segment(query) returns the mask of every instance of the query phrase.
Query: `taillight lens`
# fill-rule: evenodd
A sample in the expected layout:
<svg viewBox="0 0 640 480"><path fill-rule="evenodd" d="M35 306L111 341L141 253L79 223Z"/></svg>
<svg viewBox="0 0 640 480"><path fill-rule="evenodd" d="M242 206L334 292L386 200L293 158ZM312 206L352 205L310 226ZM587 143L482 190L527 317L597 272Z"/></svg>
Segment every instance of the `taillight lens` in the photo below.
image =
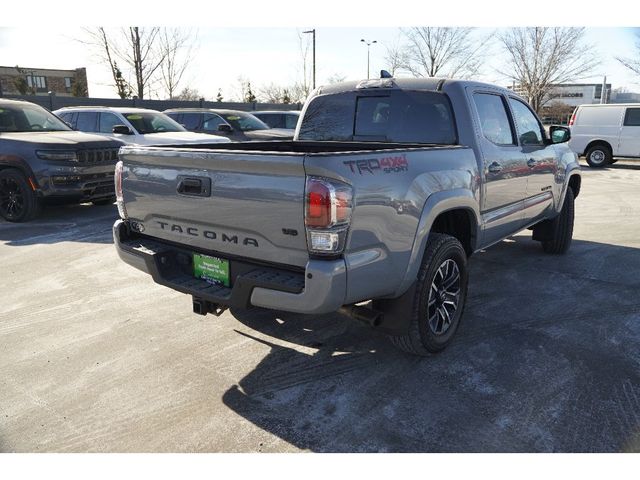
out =
<svg viewBox="0 0 640 480"><path fill-rule="evenodd" d="M573 126L575 121L577 109L576 108L573 112L569 121L569 126Z"/></svg>
<svg viewBox="0 0 640 480"><path fill-rule="evenodd" d="M123 162L118 160L115 167L114 179L115 185L116 201L120 217L125 220L128 217L124 203L122 188L122 184Z"/></svg>
<svg viewBox="0 0 640 480"><path fill-rule="evenodd" d="M306 184L306 202L305 223L307 227L328 228L340 225L346 224L350 221L352 206L352 190L351 186L340 182L313 177L308 177Z"/></svg>
<svg viewBox="0 0 640 480"><path fill-rule="evenodd" d="M305 197L305 223L307 230L308 247L310 252L318 254L335 254L343 251L349 226L351 218L353 195L352 187L347 184L333 180L315 177L308 177L306 182Z"/></svg>

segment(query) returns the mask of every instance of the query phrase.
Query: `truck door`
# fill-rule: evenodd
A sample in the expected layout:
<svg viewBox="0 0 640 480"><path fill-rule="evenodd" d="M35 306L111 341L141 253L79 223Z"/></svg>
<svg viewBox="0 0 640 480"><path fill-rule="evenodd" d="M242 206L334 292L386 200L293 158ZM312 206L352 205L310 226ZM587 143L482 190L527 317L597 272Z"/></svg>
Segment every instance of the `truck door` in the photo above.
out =
<svg viewBox="0 0 640 480"><path fill-rule="evenodd" d="M622 127L620 132L618 154L621 156L636 157L640 157L640 107L627 107L625 113Z"/></svg>
<svg viewBox="0 0 640 480"><path fill-rule="evenodd" d="M525 158L517 142L514 125L509 113L505 97L501 94L488 91L474 91L472 95L474 105L476 110L477 136L482 159L484 183L481 209L484 232L483 243L490 244L520 229L523 223L523 209L526 192L526 182L528 171Z"/></svg>
<svg viewBox="0 0 640 480"><path fill-rule="evenodd" d="M527 187L524 205L524 221L529 223L542 216L547 208L551 207L553 203L553 186L557 165L556 151L552 145L546 144L543 128L537 117L528 105L520 100L509 96L509 104L514 118L519 146L526 161Z"/></svg>

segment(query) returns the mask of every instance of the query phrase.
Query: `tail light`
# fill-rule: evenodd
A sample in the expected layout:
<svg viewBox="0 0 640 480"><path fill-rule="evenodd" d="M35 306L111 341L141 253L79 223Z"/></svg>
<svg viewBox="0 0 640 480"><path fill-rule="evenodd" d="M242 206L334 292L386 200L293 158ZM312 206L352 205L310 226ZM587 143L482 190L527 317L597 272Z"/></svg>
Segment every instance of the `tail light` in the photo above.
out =
<svg viewBox="0 0 640 480"><path fill-rule="evenodd" d="M570 118L569 122L569 126L573 126L575 121L577 111L577 107L573 112Z"/></svg>
<svg viewBox="0 0 640 480"><path fill-rule="evenodd" d="M315 177L307 177L306 185L305 222L307 233L308 247L310 252L320 254L334 254L343 252L351 216L353 192L350 185L333 180Z"/></svg>
<svg viewBox="0 0 640 480"><path fill-rule="evenodd" d="M125 206L123 196L122 185L123 161L117 161L115 168L114 179L115 185L116 201L118 209L119 214L122 219L126 219L128 217Z"/></svg>

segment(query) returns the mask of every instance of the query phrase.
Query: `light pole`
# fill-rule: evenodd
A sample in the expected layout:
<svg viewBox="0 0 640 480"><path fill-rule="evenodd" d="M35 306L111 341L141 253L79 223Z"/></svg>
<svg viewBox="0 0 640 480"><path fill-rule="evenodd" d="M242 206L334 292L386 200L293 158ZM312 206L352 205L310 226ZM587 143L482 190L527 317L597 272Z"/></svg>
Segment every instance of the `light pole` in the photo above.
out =
<svg viewBox="0 0 640 480"><path fill-rule="evenodd" d="M370 75L370 45L377 43L377 41L376 40L370 41L364 40L366 39L361 39L361 42L365 43L367 46L367 79L369 79Z"/></svg>
<svg viewBox="0 0 640 480"><path fill-rule="evenodd" d="M314 90L316 87L316 31L317 30L313 29L308 31L303 31L304 34L311 33L312 35L312 45L313 71L313 78L312 82L313 88Z"/></svg>

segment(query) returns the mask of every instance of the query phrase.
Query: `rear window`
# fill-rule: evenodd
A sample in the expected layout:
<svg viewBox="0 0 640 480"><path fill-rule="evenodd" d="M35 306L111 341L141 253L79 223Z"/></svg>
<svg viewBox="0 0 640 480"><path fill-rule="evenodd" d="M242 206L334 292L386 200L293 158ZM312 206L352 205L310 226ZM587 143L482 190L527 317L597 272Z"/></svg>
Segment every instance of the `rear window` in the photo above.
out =
<svg viewBox="0 0 640 480"><path fill-rule="evenodd" d="M443 94L435 92L409 91L391 91L393 92L368 93L351 92L315 97L308 106L300 127L299 140L334 141L359 141L434 144L456 144L456 132L452 111L447 97Z"/></svg>

